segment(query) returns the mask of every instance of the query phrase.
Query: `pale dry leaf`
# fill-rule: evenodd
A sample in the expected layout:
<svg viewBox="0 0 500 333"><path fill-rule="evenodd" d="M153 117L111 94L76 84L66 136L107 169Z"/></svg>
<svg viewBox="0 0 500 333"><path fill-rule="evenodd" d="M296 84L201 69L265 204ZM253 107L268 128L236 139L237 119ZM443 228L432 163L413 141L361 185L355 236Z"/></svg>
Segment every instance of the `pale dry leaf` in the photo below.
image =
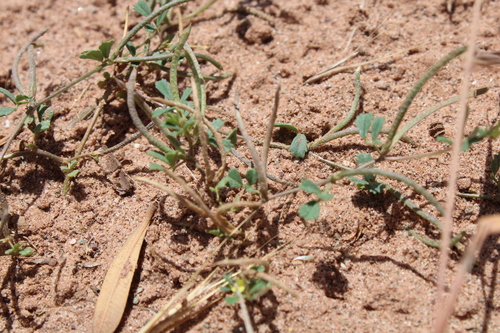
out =
<svg viewBox="0 0 500 333"><path fill-rule="evenodd" d="M114 259L106 275L98 298L96 304L93 321L93 333L111 333L115 331L121 320L126 304L131 284L144 238L151 219L155 212L156 208L156 204L151 204L141 225L131 234Z"/></svg>

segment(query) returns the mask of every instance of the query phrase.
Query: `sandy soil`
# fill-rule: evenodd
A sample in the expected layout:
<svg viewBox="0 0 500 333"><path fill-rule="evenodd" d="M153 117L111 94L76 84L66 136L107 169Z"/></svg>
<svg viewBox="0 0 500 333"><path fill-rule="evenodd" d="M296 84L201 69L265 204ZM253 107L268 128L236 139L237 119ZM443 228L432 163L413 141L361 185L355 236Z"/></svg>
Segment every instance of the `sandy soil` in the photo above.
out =
<svg viewBox="0 0 500 333"><path fill-rule="evenodd" d="M252 1L220 0L195 20L189 44L206 47L201 51L222 62L224 73L234 72L232 78L207 84L209 104L223 111L210 117L221 117L234 129L233 104L235 92L239 90L239 104L252 137L263 139L277 85L282 85L278 122L293 124L312 141L342 120L350 108L355 93L353 68L306 86L305 79L325 69L358 49L359 55L347 63L353 64L400 52L363 68L360 75L363 88L362 110L391 120L411 87L432 64L467 41L472 14L472 1L456 0L453 13L447 13L445 1L382 1L284 0ZM149 228L127 309L119 331L136 332L183 286L222 240L202 232L207 223L153 187L136 182L134 192L120 196L99 165L92 158L79 161L80 172L67 196L61 196L64 175L57 164L42 157L27 157L7 161L0 185L11 209L11 228L37 251L35 258L0 257L0 330L7 332L91 332L96 294L113 257L132 230L138 226L151 200L162 198L160 211ZM350 181L342 181L331 188L335 198L323 205L319 220L306 222L297 215L298 207L311 198L302 193L268 203L252 222L236 257L260 257L290 241L290 245L270 260L270 273L299 294L296 298L277 287L248 305L256 332L428 332L433 320L438 251L410 236L404 227L409 226L418 233L438 241L439 230L409 211L389 194L377 196L361 192ZM101 42L121 38L127 9L135 1L87 0L74 1L4 0L0 2L0 86L14 91L9 71L16 53L32 34L47 26L51 28L39 41L44 47L37 49L38 99L42 98L91 69L95 62L77 59L82 50L96 49ZM450 332L500 332L500 295L497 287L500 250L496 236L488 241L472 274L467 279L450 324ZM84 120L71 129L66 129L74 117L103 93L95 84L101 78L99 74L52 101L55 112L52 129L40 139L40 147L62 157L73 156L89 122ZM423 160L383 163L380 167L412 178L444 203L450 156L446 154ZM462 158L460 189L465 192L494 194L496 190L489 178L491 156L499 151L498 141L475 144ZM309 154L304 160L294 159L287 150L271 149L268 172L284 180L297 183L304 178L321 181L336 170ZM470 101L471 113L465 133L470 133L474 127L491 125L498 117L499 71L476 70L470 79L472 88L491 87L488 93ZM84 151L91 151L117 143L136 132L124 103L113 103L99 119ZM462 80L461 63L457 58L440 71L423 89L409 111L410 116L457 94ZM219 302L182 326L176 332L244 332L238 307ZM454 134L456 104L422 121L409 135L418 145L399 144L393 153L401 156L443 149L428 132L435 122L441 123L448 138ZM145 176L173 186L173 182L147 168L153 159L146 154L150 147L146 139L142 138L115 153L128 175ZM466 231L466 242L474 232L478 216L498 212L498 205L492 202L457 198L454 232ZM331 142L315 153L323 158L354 168L356 154L372 151L359 137L351 136ZM484 1L478 43L484 50L500 50L498 26L499 1ZM237 5L258 9L270 16L275 24L252 15L223 11ZM434 216L436 211L408 187L388 180ZM1 121L1 135L8 135L23 114L21 110ZM19 149L33 137L26 128L12 145L11 152ZM289 144L292 136L284 130L276 131L273 141ZM452 252L448 275L453 276L462 251ZM245 172L246 165L232 156L228 164ZM24 58L21 64L21 79L27 83L28 63ZM196 180L185 167L178 172L196 186ZM206 75L222 74L207 63L202 69ZM272 194L287 189L284 185L271 182ZM311 262L294 261L295 256L315 256ZM187 13L202 2L197 0L182 9ZM133 16L130 24L138 23L139 17ZM249 157L242 144L239 152ZM2 96L2 105L11 103Z"/></svg>

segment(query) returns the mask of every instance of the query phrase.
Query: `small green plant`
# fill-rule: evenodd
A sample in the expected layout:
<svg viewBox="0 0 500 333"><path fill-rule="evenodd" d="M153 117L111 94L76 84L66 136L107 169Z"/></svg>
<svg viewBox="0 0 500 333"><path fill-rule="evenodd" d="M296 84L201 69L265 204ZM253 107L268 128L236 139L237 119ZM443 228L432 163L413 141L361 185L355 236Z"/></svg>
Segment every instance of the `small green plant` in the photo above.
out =
<svg viewBox="0 0 500 333"><path fill-rule="evenodd" d="M223 293L231 293L234 295L223 298L228 305L231 305L237 303L239 299L238 293L246 300L252 301L257 299L271 289L272 287L271 283L261 278L249 278L248 274L240 274L236 276L232 276L226 273L223 277L227 284L219 288ZM265 266L254 266L250 269L256 272L265 272Z"/></svg>
<svg viewBox="0 0 500 333"><path fill-rule="evenodd" d="M299 215L306 220L314 220L318 218L320 214L320 202L325 201L331 200L334 196L328 192L331 184L327 185L325 190L322 191L315 183L307 179L302 179L300 187L305 193L311 193L316 195L316 200L312 200L302 205L299 209Z"/></svg>
<svg viewBox="0 0 500 333"><path fill-rule="evenodd" d="M16 243L11 246L11 248L5 251L5 255L9 255L16 256L18 255L27 257L33 255L34 251L30 248L29 247L25 247L23 243Z"/></svg>

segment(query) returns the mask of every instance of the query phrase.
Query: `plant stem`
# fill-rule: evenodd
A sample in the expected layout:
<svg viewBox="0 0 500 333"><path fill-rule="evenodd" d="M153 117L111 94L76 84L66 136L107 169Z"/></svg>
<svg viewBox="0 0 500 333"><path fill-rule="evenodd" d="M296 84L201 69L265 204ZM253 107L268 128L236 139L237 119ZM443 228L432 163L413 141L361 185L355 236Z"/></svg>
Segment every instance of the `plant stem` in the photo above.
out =
<svg viewBox="0 0 500 333"><path fill-rule="evenodd" d="M190 1L191 0L178 0L167 3L149 15L132 29L127 34L120 42L114 52L110 57L111 60L114 60L120 54L122 50L125 46L136 34L140 30L149 23L156 17L160 15L171 8L180 4Z"/></svg>
<svg viewBox="0 0 500 333"><path fill-rule="evenodd" d="M308 150L312 150L323 144L333 140L333 134L337 132L350 122L356 113L358 108L362 90L360 79L360 73L361 67L358 67L355 72L355 81L356 91L353 103L351 108L348 114L345 119L331 129L330 131L320 138L309 144Z"/></svg>
<svg viewBox="0 0 500 333"><path fill-rule="evenodd" d="M277 116L277 112L279 107L280 85L278 85L275 94L273 109L269 120L265 138L263 145L263 148L261 158L264 169L264 172L267 172L267 164L269 147L271 140L272 134Z"/></svg>
<svg viewBox="0 0 500 333"><path fill-rule="evenodd" d="M129 113L131 117L134 124L137 128L148 140L151 144L155 146L162 151L166 153L171 149L153 136L147 129L143 124L138 115L135 106L134 91L136 79L137 71L135 67L131 73L129 80L127 84L127 104L129 109Z"/></svg>
<svg viewBox="0 0 500 333"><path fill-rule="evenodd" d="M20 60L22 56L29 46L48 31L48 27L36 33L36 34L29 38L29 39L21 48L16 55L16 56L13 63L12 70L12 74L13 80L16 86L16 87L20 93L25 93L24 88L19 78L19 74L18 69Z"/></svg>
<svg viewBox="0 0 500 333"><path fill-rule="evenodd" d="M424 84L440 69L444 66L450 61L461 54L466 51L467 47L460 47L450 53L442 59L433 65L415 85L409 93L403 103L399 109L395 119L391 128L388 134L386 141L382 147L380 155L380 159L383 159L390 149L393 144L395 134L401 123L408 109L416 96L421 90Z"/></svg>
<svg viewBox="0 0 500 333"><path fill-rule="evenodd" d="M250 152L254 161L254 165L258 175L259 189L261 196L264 201L268 201L268 193L267 195L268 188L267 179L266 175L265 168L262 164L262 162L259 158L258 154L253 143L250 138L247 132L244 124L239 110L238 99L239 95L237 90L234 103L235 109L235 114L239 129Z"/></svg>

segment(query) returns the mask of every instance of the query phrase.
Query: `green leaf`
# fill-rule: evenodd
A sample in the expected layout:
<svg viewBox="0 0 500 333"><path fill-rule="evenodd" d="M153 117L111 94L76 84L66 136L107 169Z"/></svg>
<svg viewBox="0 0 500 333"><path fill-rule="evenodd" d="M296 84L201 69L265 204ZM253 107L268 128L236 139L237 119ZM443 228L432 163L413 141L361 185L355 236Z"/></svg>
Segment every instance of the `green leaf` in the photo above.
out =
<svg viewBox="0 0 500 333"><path fill-rule="evenodd" d="M297 134L297 135L293 140L291 144L289 149L294 157L303 158L308 150L307 145L307 139L304 134Z"/></svg>
<svg viewBox="0 0 500 333"><path fill-rule="evenodd" d="M20 251L19 252L20 255L28 257L29 256L33 255L34 251L30 248L28 247Z"/></svg>
<svg viewBox="0 0 500 333"><path fill-rule="evenodd" d="M47 110L51 110L53 109L45 105L40 105L38 109L37 108L37 113L39 121L39 123L35 128L33 131L35 134L39 134L49 129L51 124L52 116L53 118L54 113L53 111L49 112L48 115L44 113Z"/></svg>
<svg viewBox="0 0 500 333"><path fill-rule="evenodd" d="M244 184L243 186L246 191L250 193L258 194L261 192L247 184Z"/></svg>
<svg viewBox="0 0 500 333"><path fill-rule="evenodd" d="M318 201L309 201L309 202L300 206L299 211L299 216L305 219L306 220L314 220L318 218L320 213L320 205Z"/></svg>
<svg viewBox="0 0 500 333"><path fill-rule="evenodd" d="M258 272L265 272L265 270L266 268L262 265L258 266L253 266L252 269L257 271Z"/></svg>
<svg viewBox="0 0 500 333"><path fill-rule="evenodd" d="M384 121L385 123L385 118L381 117L375 117L375 118L373 121L371 129L371 133L372 141L377 144L381 144L381 142L377 139L379 134L383 127Z"/></svg>
<svg viewBox="0 0 500 333"><path fill-rule="evenodd" d="M137 53L135 45L133 44L134 43L130 41L126 43L126 47L132 56L136 56L136 51Z"/></svg>
<svg viewBox="0 0 500 333"><path fill-rule="evenodd" d="M192 92L192 88L188 87L184 90L184 91L180 99L180 102L186 105L191 104L186 102L188 97L190 96Z"/></svg>
<svg viewBox="0 0 500 333"><path fill-rule="evenodd" d="M71 172L75 167L77 163L77 160L74 160L70 162L65 166L66 165L60 166L60 168L61 170L66 173L67 172Z"/></svg>
<svg viewBox="0 0 500 333"><path fill-rule="evenodd" d="M232 147L236 145L237 141L237 133L238 129L236 128L232 130L224 140L223 138L223 142L226 152L230 152Z"/></svg>
<svg viewBox="0 0 500 333"><path fill-rule="evenodd" d="M176 108L172 107L169 107L167 108L158 108L152 112L152 117L158 117L167 113L170 112Z"/></svg>
<svg viewBox="0 0 500 333"><path fill-rule="evenodd" d="M155 85L156 89L158 89L166 99L171 100L173 100L173 96L170 88L170 84L164 79L161 80L156 82Z"/></svg>
<svg viewBox="0 0 500 333"><path fill-rule="evenodd" d="M145 16L149 16L151 14L151 10L149 6L146 1L142 0L139 0L134 6L134 10L141 15Z"/></svg>
<svg viewBox="0 0 500 333"><path fill-rule="evenodd" d="M369 185L369 182L364 179L360 179L355 177L349 176L348 179L354 182L356 186L360 189L362 189L367 188L365 187Z"/></svg>
<svg viewBox="0 0 500 333"><path fill-rule="evenodd" d="M15 100L16 105L21 104L23 104L28 103L31 98L32 97L22 94L18 94L20 95L16 95Z"/></svg>
<svg viewBox="0 0 500 333"><path fill-rule="evenodd" d="M258 177L257 171L254 169L248 169L246 173L246 180L247 180L249 185L253 185L257 183Z"/></svg>
<svg viewBox="0 0 500 333"><path fill-rule="evenodd" d="M270 285L271 284L267 281L260 279L258 279L253 286L249 289L248 293L250 294L252 299L254 300L267 291Z"/></svg>
<svg viewBox="0 0 500 333"><path fill-rule="evenodd" d="M104 58L102 52L99 50L89 50L81 53L82 54L78 57L81 59L88 59L95 60L101 62L102 62Z"/></svg>
<svg viewBox="0 0 500 333"><path fill-rule="evenodd" d="M12 93L7 90L3 88L0 88L0 92L2 93L14 103L17 104L16 101L15 97Z"/></svg>
<svg viewBox="0 0 500 333"><path fill-rule="evenodd" d="M164 153L161 153L157 151L148 151L147 154L167 164L169 163Z"/></svg>
<svg viewBox="0 0 500 333"><path fill-rule="evenodd" d="M21 243L16 243L18 244L15 244L9 249L5 251L5 254L8 255L13 255L18 254L19 250L22 245Z"/></svg>
<svg viewBox="0 0 500 333"><path fill-rule="evenodd" d="M162 24L168 12L169 11L164 11L163 13L159 15L156 21L156 25L158 26Z"/></svg>
<svg viewBox="0 0 500 333"><path fill-rule="evenodd" d="M73 178L77 176L79 172L79 170L75 170L71 172L66 175L66 177L71 178Z"/></svg>
<svg viewBox="0 0 500 333"><path fill-rule="evenodd" d="M333 194L331 194L327 192L322 192L318 194L317 193L318 198L322 201L326 201L330 200L334 197Z"/></svg>
<svg viewBox="0 0 500 333"><path fill-rule="evenodd" d="M364 113L357 116L355 122L357 127L359 131L360 136L364 139L366 139L367 134L369 131L372 121L373 117L373 113Z"/></svg>
<svg viewBox="0 0 500 333"><path fill-rule="evenodd" d="M42 104L37 109L37 114L39 121L42 121L44 118L45 120L44 115L47 110L51 108L50 107ZM50 118L52 117L49 112L49 116ZM53 112L52 113L53 115Z"/></svg>
<svg viewBox="0 0 500 333"><path fill-rule="evenodd" d="M274 123L274 127L283 128L285 128L295 133L298 133L298 129L294 126L289 124L283 123Z"/></svg>
<svg viewBox="0 0 500 333"><path fill-rule="evenodd" d="M321 193L321 189L315 183L308 179L302 179L301 181L300 188L304 191L308 193L311 193L319 195Z"/></svg>
<svg viewBox="0 0 500 333"><path fill-rule="evenodd" d="M240 298L236 295L237 296L233 296L227 297L224 299L226 303L226 304L231 305L237 303L239 299Z"/></svg>
<svg viewBox="0 0 500 333"><path fill-rule="evenodd" d="M224 121L218 118L214 119L211 123L211 124L216 130L218 130L227 122L225 121Z"/></svg>
<svg viewBox="0 0 500 333"><path fill-rule="evenodd" d="M221 288L220 286L220 291L223 292L228 293L226 292L231 292L231 288L227 286L222 286Z"/></svg>
<svg viewBox="0 0 500 333"><path fill-rule="evenodd" d="M164 167L156 163L152 162L151 162L149 166L149 169L155 171L164 171L165 169Z"/></svg>
<svg viewBox="0 0 500 333"><path fill-rule="evenodd" d="M109 40L111 41L103 42L99 47L99 49L104 58L109 58L110 51L115 41L113 40Z"/></svg>
<svg viewBox="0 0 500 333"><path fill-rule="evenodd" d="M9 115L17 109L16 107L1 107L0 110L0 117L7 116Z"/></svg>
<svg viewBox="0 0 500 333"><path fill-rule="evenodd" d="M228 171L228 176L226 177L228 181L227 180L227 184L230 188L234 188L241 187L243 184L243 182L238 170L233 168Z"/></svg>
<svg viewBox="0 0 500 333"><path fill-rule="evenodd" d="M443 136L438 136L437 138L436 136L436 141L446 143L450 145L453 145L453 141Z"/></svg>
<svg viewBox="0 0 500 333"><path fill-rule="evenodd" d="M156 26L154 23L153 24L149 24L145 25L145 27L146 31L150 32L150 33L155 31L157 27Z"/></svg>
<svg viewBox="0 0 500 333"><path fill-rule="evenodd" d="M368 153L361 153L356 156L356 161L358 165L359 166L369 162L374 161L373 157Z"/></svg>
<svg viewBox="0 0 500 333"><path fill-rule="evenodd" d="M384 188L385 188L385 185L374 181L372 183L371 181L368 187L369 192L374 194L378 194L382 193Z"/></svg>

